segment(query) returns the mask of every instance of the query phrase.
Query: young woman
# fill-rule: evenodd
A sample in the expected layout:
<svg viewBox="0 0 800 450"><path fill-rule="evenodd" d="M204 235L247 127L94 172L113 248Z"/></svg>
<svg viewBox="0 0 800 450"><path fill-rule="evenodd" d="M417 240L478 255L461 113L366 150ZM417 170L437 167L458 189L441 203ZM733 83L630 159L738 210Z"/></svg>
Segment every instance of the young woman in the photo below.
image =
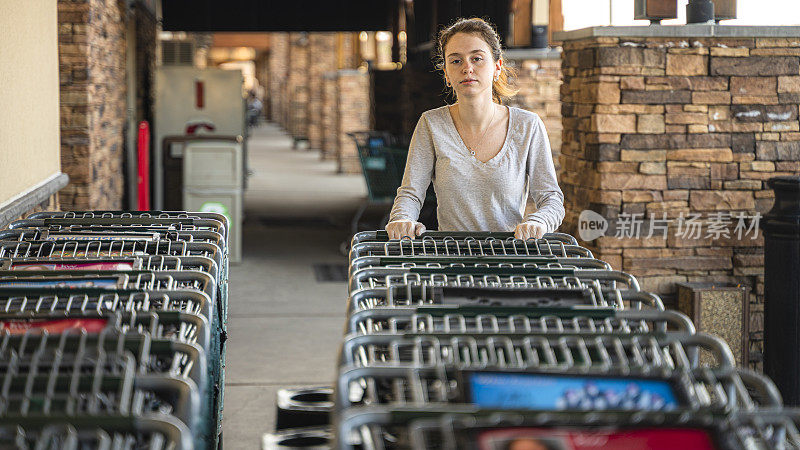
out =
<svg viewBox="0 0 800 450"><path fill-rule="evenodd" d="M513 231L518 239L541 238L544 233L556 231L564 216L563 195L558 185L546 130L538 115L518 108L503 106L500 99L517 93L508 85L510 71L503 63L499 37L490 24L478 18L460 20L440 33L438 47L446 85L455 92L457 103L423 112L413 134L402 184L398 190L386 229L391 239L419 236L426 228L417 221L429 183L433 182L438 201L437 214L440 229L450 231ZM527 197L532 199L538 210L523 217Z"/></svg>

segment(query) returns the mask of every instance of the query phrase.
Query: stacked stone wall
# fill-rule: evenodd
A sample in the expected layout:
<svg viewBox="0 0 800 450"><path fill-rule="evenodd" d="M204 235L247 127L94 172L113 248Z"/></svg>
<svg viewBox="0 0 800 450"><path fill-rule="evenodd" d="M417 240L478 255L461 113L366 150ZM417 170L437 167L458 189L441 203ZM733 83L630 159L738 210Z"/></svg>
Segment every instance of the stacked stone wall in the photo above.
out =
<svg viewBox="0 0 800 450"><path fill-rule="evenodd" d="M126 90L125 65L125 3L117 0L59 0L58 5L59 35L59 51L62 170L70 176L71 183L60 192L61 206L65 209L119 209L122 205L124 180L122 176Z"/></svg>
<svg viewBox="0 0 800 450"><path fill-rule="evenodd" d="M338 151L338 138L337 134L338 108L337 71L324 73L322 80L323 87L322 118L322 131L321 154L322 159L335 159Z"/></svg>
<svg viewBox="0 0 800 450"><path fill-rule="evenodd" d="M512 81L519 90L517 94L505 103L537 113L543 121L547 130L556 169L560 173L560 152L562 137L560 89L561 81L561 58L541 59L512 59L507 61L517 72L517 77Z"/></svg>
<svg viewBox="0 0 800 450"><path fill-rule="evenodd" d="M750 290L751 355L758 361L763 335L763 237L757 230L757 215L766 213L774 203L773 193L765 184L768 177L797 174L800 170L800 130L798 120L800 97L800 39L760 38L630 38L596 37L564 42L562 99L563 131L561 185L566 198L565 231L577 234L580 212L590 209L609 220L611 233L588 244L600 258L637 276L644 289L667 295L674 293L676 282L713 282L747 286ZM648 238L648 218L667 219L655 225L670 225L667 234L659 230ZM692 215L700 217L701 233L686 233ZM721 220L729 235L709 233L709 225ZM638 238L632 232L637 216L645 219ZM749 234L736 233L737 224L751 229Z"/></svg>
<svg viewBox="0 0 800 450"><path fill-rule="evenodd" d="M324 84L323 75L336 69L336 33L309 33L310 42L308 70L309 82L308 93L309 97L307 110L309 147L313 149L322 150L324 133L323 114L325 110L324 104Z"/></svg>
<svg viewBox="0 0 800 450"><path fill-rule="evenodd" d="M338 142L337 157L339 173L362 173L356 147L354 140L346 134L355 131L364 131L369 129L369 79L366 71L356 70L339 70L337 78L338 104L337 136Z"/></svg>
<svg viewBox="0 0 800 450"><path fill-rule="evenodd" d="M289 62L289 33L271 33L270 40L269 73L268 80L267 95L270 106L271 119L285 128L287 126L284 95L284 87L287 81Z"/></svg>
<svg viewBox="0 0 800 450"><path fill-rule="evenodd" d="M289 40L289 55L288 76L285 93L285 100L287 111L287 129L292 136L307 138L309 124L308 120L309 88L311 83L309 71L309 53L310 49L308 33L290 33Z"/></svg>

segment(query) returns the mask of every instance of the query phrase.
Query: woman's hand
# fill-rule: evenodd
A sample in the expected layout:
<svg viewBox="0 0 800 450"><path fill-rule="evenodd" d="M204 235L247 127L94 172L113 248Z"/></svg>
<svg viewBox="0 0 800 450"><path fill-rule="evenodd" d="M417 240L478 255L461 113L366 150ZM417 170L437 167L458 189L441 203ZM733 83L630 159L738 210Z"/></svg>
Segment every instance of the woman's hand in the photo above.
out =
<svg viewBox="0 0 800 450"><path fill-rule="evenodd" d="M545 232L545 226L537 222L530 221L521 223L516 227L515 232L515 238L523 240L534 239L540 239L544 236Z"/></svg>
<svg viewBox="0 0 800 450"><path fill-rule="evenodd" d="M426 229L422 223L408 220L399 220L397 221L389 222L385 228L389 236L389 239L401 239L404 237L408 237L412 239L422 234Z"/></svg>

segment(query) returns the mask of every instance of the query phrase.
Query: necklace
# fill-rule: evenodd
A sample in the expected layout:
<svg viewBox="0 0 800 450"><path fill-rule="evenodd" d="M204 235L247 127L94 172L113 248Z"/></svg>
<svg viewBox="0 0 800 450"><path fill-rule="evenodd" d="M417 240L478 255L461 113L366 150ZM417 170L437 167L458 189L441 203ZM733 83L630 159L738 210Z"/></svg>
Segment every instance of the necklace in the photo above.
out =
<svg viewBox="0 0 800 450"><path fill-rule="evenodd" d="M489 123L486 127L482 134L478 144L482 143L485 136L492 124L496 113L497 108L493 105L493 113ZM475 156L476 152L475 150L476 146L471 146L467 144L466 140L462 139L465 145L469 151L472 156ZM459 121L466 132L466 128L462 119L460 115L460 108L458 108L457 113Z"/></svg>

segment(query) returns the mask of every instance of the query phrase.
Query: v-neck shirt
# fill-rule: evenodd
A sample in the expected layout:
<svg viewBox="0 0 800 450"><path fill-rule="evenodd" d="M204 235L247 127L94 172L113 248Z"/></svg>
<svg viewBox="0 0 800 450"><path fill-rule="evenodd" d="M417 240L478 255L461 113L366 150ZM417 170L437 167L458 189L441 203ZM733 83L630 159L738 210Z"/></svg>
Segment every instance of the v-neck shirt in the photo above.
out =
<svg viewBox="0 0 800 450"><path fill-rule="evenodd" d="M437 213L440 230L455 231L513 231L520 222L529 221L543 224L547 232L554 232L564 218L563 195L558 185L549 142L543 122L536 113L509 106L508 126L504 142L499 152L488 161L482 162L472 155L464 143L456 128L447 105L423 113L413 133L402 184L398 189L389 220L417 220L428 186L432 181L437 198ZM533 200L537 210L523 217L527 199Z"/></svg>
<svg viewBox="0 0 800 450"><path fill-rule="evenodd" d="M497 153L493 157L486 161L480 161L477 156L473 155L477 161L484 163L488 163L497 157L504 152L506 146L505 145L508 140L508 132L511 128L511 116L509 107L504 107L509 111L508 118L508 123L505 131L503 135L504 137L501 147ZM455 119L450 108L448 106L447 111L447 115L449 118L453 128L456 132L456 135L461 143L468 152L472 155L472 153L464 140L464 138L458 131L458 129L455 123ZM484 138L486 135L484 131Z"/></svg>

